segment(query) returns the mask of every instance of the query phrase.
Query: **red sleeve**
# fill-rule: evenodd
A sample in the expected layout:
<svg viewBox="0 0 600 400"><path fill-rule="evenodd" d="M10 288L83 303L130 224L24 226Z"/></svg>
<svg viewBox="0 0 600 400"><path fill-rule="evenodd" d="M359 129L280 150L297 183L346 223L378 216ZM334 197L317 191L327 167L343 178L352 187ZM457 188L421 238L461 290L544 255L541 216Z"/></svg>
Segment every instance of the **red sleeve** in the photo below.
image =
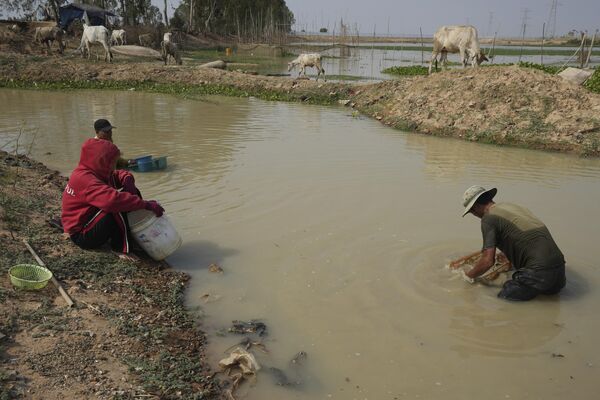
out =
<svg viewBox="0 0 600 400"><path fill-rule="evenodd" d="M113 173L113 177L117 186L118 187L122 187L124 182L125 178L130 177L135 181L134 177L132 173L126 170L115 170Z"/></svg>
<svg viewBox="0 0 600 400"><path fill-rule="evenodd" d="M120 192L113 188L99 181L97 181L89 185L85 193L85 198L88 203L97 208L110 213L119 212L124 212L133 211L145 208L145 202L139 197L126 192Z"/></svg>

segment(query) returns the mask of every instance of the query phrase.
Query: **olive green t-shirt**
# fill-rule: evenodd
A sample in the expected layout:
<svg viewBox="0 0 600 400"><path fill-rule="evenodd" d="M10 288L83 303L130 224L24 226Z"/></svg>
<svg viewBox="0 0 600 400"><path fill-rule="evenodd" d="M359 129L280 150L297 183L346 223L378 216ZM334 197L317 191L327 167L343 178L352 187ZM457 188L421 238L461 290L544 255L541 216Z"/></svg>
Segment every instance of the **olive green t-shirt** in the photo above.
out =
<svg viewBox="0 0 600 400"><path fill-rule="evenodd" d="M504 253L516 269L525 268L538 270L555 268L565 265L564 257L554 241L546 226L526 208L510 203L496 203L481 220L481 227L483 238L483 249L496 247Z"/></svg>

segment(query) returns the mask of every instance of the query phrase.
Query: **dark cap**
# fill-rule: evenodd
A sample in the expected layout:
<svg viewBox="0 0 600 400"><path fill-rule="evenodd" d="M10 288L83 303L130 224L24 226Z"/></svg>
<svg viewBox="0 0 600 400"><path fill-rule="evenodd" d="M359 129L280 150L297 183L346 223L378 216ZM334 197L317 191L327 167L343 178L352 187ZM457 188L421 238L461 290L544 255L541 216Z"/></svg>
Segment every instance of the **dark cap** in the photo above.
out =
<svg viewBox="0 0 600 400"><path fill-rule="evenodd" d="M96 132L106 132L116 127L111 125L109 121L105 119L99 119L94 122L94 128Z"/></svg>

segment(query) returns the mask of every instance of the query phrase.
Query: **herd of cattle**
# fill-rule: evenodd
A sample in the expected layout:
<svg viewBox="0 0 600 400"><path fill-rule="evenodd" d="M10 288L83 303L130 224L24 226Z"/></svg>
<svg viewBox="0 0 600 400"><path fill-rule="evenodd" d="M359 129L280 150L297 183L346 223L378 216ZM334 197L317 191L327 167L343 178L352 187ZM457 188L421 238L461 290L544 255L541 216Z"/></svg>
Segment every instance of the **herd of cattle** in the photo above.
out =
<svg viewBox="0 0 600 400"><path fill-rule="evenodd" d="M113 57L111 46L116 45L126 45L126 31L123 29L113 30L111 33L105 26L90 26L84 23L83 26L83 31L80 44L76 51L81 53L84 58L87 53L87 58L91 57L90 46L94 44L100 44L105 50L104 61L112 62ZM65 46L65 31L58 27L36 27L34 35L34 41L46 46L49 52L54 42L58 43L60 53L63 54ZM172 33L168 32L164 34L161 44L161 55L166 65L171 57L178 65L182 64L179 48L177 44L172 41ZM148 34L139 35L140 46L149 47L152 45L152 35Z"/></svg>
<svg viewBox="0 0 600 400"><path fill-rule="evenodd" d="M458 53L464 69L468 63L475 67L488 60L480 46L476 28L472 26L443 26L436 31L433 37L433 49L429 67L430 74L434 63L437 70L438 56L442 67L446 67L447 53ZM112 45L126 45L126 31L122 29L110 31L105 26L90 26L83 24L83 32L80 44L77 51L81 52L82 56L90 58L90 45L98 43L103 46L105 53L105 61L111 62L113 57L111 50ZM317 69L317 81L321 74L325 75L325 71L322 66L322 56L318 53L303 53L288 64L288 72L299 65L299 75L305 75L305 67L312 67ZM34 41L44 44L50 49L54 41L58 42L60 54L64 52L64 31L57 27L38 27L35 31ZM160 45L161 49L161 55L166 65L171 57L177 65L182 63L179 47L172 39L172 33L166 32ZM141 46L150 47L153 41L152 34L141 34L138 39Z"/></svg>

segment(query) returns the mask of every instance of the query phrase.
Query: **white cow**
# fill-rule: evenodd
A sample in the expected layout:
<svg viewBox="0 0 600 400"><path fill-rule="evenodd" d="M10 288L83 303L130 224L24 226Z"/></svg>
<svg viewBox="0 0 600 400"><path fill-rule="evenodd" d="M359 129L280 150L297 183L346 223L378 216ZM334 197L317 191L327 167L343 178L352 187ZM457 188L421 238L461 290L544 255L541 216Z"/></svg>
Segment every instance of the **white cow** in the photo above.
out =
<svg viewBox="0 0 600 400"><path fill-rule="evenodd" d="M471 26L443 26L438 29L433 38L433 49L429 67L429 73L431 73L433 62L435 61L437 66L437 56L441 54L440 60L445 67L447 59L447 53L459 53L462 66L466 67L467 62L471 62L473 68L485 61L489 61L480 48L477 31L475 27Z"/></svg>
<svg viewBox="0 0 600 400"><path fill-rule="evenodd" d="M300 65L299 76L301 74L305 75L305 67L313 67L317 69L318 73L316 80L318 81L318 79L321 74L325 75L325 71L322 67L321 62L322 56L318 53L303 53L305 54L300 54L297 58L288 63L288 72L292 70L295 66Z"/></svg>
<svg viewBox="0 0 600 400"><path fill-rule="evenodd" d="M63 39L64 34L63 30L58 27L36 27L34 35L34 41L44 44L45 43L49 52L51 50L51 46L54 41L57 41L59 46L59 52L62 54L64 50L64 46Z"/></svg>
<svg viewBox="0 0 600 400"><path fill-rule="evenodd" d="M90 57L90 44L99 43L104 47L105 51L105 61L111 62L113 57L112 53L110 49L110 34L107 28L103 26L89 26L84 23L83 26L84 28L81 40L81 43L78 49L82 54L82 56L85 56L85 51L87 51L87 56L89 60Z"/></svg>
<svg viewBox="0 0 600 400"><path fill-rule="evenodd" d="M116 30L112 31L111 36L111 45L124 45L126 41L126 31L122 29L118 30Z"/></svg>

